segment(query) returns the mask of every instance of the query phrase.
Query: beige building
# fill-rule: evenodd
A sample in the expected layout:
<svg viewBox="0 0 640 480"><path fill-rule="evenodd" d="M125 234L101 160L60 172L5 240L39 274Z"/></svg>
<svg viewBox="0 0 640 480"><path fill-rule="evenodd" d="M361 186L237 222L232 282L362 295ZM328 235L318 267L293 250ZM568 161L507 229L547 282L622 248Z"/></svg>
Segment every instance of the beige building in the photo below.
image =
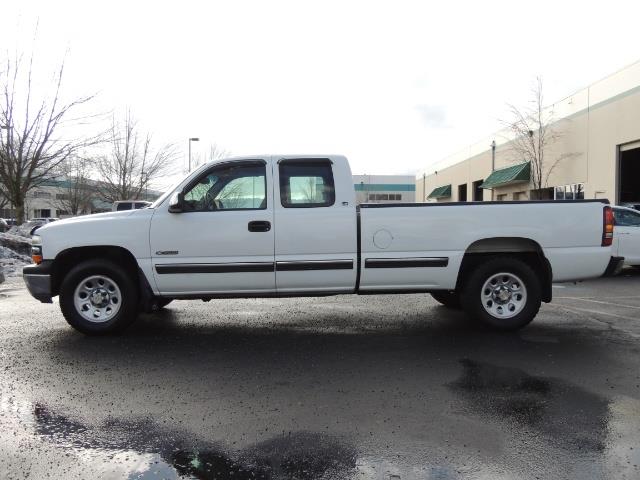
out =
<svg viewBox="0 0 640 480"><path fill-rule="evenodd" d="M546 188L541 194L541 198L556 199L595 198L607 198L613 203L640 203L640 61L603 79L549 107L553 120L553 130L560 134L558 139L545 150L547 168L560 159L549 176ZM424 170L416 177L416 198L418 202L433 201L526 200L539 197L532 195L532 184L529 179L529 165L516 156L510 145L512 138L507 131L501 131ZM495 154L495 169L492 174L492 158Z"/></svg>

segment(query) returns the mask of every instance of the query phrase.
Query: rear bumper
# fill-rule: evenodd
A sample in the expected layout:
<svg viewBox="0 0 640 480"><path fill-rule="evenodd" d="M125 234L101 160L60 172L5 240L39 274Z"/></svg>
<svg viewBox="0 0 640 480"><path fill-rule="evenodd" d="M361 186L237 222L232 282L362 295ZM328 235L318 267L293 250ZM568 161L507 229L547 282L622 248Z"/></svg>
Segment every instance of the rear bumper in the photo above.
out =
<svg viewBox="0 0 640 480"><path fill-rule="evenodd" d="M624 257L611 257L608 265L602 277L614 276L620 273L623 267L624 263Z"/></svg>
<svg viewBox="0 0 640 480"><path fill-rule="evenodd" d="M24 267L23 272L23 278L28 289L31 295L42 303L52 303L51 278L51 261L45 261L39 265L35 265Z"/></svg>

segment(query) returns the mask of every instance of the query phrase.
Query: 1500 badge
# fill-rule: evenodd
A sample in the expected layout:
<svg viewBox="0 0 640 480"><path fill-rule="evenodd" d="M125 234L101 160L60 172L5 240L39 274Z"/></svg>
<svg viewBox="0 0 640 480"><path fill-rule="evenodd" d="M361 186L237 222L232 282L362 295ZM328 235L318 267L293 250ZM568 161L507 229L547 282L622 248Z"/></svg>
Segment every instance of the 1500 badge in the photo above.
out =
<svg viewBox="0 0 640 480"><path fill-rule="evenodd" d="M156 255L176 255L180 252L176 250L171 250L173 251L155 251Z"/></svg>

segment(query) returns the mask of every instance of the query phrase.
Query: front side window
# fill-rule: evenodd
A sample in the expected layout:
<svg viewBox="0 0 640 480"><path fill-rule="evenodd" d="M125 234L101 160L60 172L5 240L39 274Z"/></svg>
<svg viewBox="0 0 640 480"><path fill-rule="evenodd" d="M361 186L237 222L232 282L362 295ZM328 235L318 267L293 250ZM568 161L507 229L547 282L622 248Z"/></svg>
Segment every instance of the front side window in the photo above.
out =
<svg viewBox="0 0 640 480"><path fill-rule="evenodd" d="M306 160L302 161L282 161L279 166L281 204L284 208L326 207L335 204L335 191L331 163L327 160Z"/></svg>
<svg viewBox="0 0 640 480"><path fill-rule="evenodd" d="M224 210L243 210L266 209L266 171L264 163L243 163L226 165L213 168L203 175L197 182L185 191L183 209L187 212L202 212Z"/></svg>

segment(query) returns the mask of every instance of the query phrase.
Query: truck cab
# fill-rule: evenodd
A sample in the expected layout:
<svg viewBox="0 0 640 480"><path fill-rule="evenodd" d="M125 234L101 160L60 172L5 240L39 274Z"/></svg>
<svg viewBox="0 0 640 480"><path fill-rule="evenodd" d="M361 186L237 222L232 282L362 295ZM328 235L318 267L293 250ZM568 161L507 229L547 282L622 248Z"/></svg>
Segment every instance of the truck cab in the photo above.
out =
<svg viewBox="0 0 640 480"><path fill-rule="evenodd" d="M355 194L351 180L351 172L346 158L339 156L266 157L232 159L201 169L164 201L158 202L150 226L150 254L148 270L153 276L157 289L162 295L181 296L234 293L247 295L303 292L332 293L354 292L356 272L355 268L357 251Z"/></svg>

